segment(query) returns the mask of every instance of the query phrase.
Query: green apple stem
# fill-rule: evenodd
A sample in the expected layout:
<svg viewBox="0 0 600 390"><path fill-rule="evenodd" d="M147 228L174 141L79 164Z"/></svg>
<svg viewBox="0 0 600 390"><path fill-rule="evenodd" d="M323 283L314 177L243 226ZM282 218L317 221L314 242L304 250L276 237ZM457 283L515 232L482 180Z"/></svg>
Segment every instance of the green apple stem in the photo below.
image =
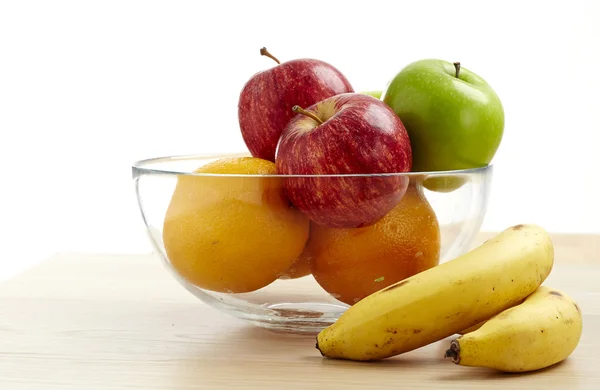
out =
<svg viewBox="0 0 600 390"><path fill-rule="evenodd" d="M460 68L460 62L454 62L454 66L456 70L455 77L458 78L459 78Z"/></svg>
<svg viewBox="0 0 600 390"><path fill-rule="evenodd" d="M313 119L314 120L319 124L323 124L324 123L317 115L310 111L308 111L297 105L296 105L292 107L292 110L297 113L304 115Z"/></svg>
<svg viewBox="0 0 600 390"><path fill-rule="evenodd" d="M264 56L266 56L272 59L279 64L280 64L280 61L274 56L270 53L268 51L266 48L267 47L264 47L260 49L260 54Z"/></svg>

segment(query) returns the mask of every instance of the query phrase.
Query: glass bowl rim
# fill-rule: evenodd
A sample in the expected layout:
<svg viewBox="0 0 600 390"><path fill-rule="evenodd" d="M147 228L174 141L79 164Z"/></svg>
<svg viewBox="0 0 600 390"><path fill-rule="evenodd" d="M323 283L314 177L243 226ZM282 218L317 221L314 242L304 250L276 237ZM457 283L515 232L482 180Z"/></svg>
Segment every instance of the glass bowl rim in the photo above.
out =
<svg viewBox="0 0 600 390"><path fill-rule="evenodd" d="M425 176L446 176L482 174L492 170L493 164L489 164L484 166L471 168L441 171L420 171L381 173L351 174L239 174L207 173L198 173L187 171L164 169L148 168L153 164L192 160L202 160L226 158L239 157L253 157L248 153L221 153L217 154L187 154L156 157L138 160L132 164L133 176L136 177L142 175L174 175L212 177L249 177L272 178L304 178L349 177L375 177L398 176L414 177Z"/></svg>

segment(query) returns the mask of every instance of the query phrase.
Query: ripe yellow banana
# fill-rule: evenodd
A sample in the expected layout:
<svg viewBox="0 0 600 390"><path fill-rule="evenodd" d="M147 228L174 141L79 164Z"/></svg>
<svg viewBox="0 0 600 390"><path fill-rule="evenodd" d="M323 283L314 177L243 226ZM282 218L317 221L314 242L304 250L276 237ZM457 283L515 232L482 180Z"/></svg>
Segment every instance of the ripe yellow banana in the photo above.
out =
<svg viewBox="0 0 600 390"><path fill-rule="evenodd" d="M521 304L502 312L489 320L476 331L461 336L451 342L451 347L446 353L446 357L452 357L454 363L465 366L486 367L508 372L521 372L537 370L550 366L567 358L574 350L579 342L582 331L582 319L580 307L564 292L543 286L541 286Z"/></svg>
<svg viewBox="0 0 600 390"><path fill-rule="evenodd" d="M484 320L464 330L457 332L458 334L463 335L467 333L470 333L479 329L487 320Z"/></svg>
<svg viewBox="0 0 600 390"><path fill-rule="evenodd" d="M486 319L468 328L458 332L456 332L460 335L464 335L464 334L473 332L477 330L483 326L487 321L489 319ZM516 303L516 305L520 304L525 300L521 300L521 301Z"/></svg>
<svg viewBox="0 0 600 390"><path fill-rule="evenodd" d="M324 357L366 361L385 358L409 351L450 336L489 318L518 303L536 290L549 274L553 266L554 250L550 237L544 229L535 225L518 225L506 230L464 255L389 286L363 299L348 309L336 322L320 332L317 337L317 347Z"/></svg>

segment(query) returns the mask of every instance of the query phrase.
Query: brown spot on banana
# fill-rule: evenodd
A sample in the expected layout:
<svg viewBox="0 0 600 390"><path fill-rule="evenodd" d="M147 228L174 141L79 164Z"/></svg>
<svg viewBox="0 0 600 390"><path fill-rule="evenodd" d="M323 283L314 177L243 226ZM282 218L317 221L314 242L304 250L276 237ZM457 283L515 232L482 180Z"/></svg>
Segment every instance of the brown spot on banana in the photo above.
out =
<svg viewBox="0 0 600 390"><path fill-rule="evenodd" d="M520 224L515 226L511 229L513 230L517 230L516 231L523 229L525 226L522 224Z"/></svg>
<svg viewBox="0 0 600 390"><path fill-rule="evenodd" d="M384 289L380 292L385 292L390 291L406 284L409 283L409 280L403 280Z"/></svg>
<svg viewBox="0 0 600 390"><path fill-rule="evenodd" d="M457 312L455 313L454 313L450 315L443 317L446 319L454 318L460 316L461 314L461 312Z"/></svg>
<svg viewBox="0 0 600 390"><path fill-rule="evenodd" d="M390 337L383 345L383 347L385 347L394 343L395 341L396 340L392 337Z"/></svg>
<svg viewBox="0 0 600 390"><path fill-rule="evenodd" d="M560 292L556 291L550 291L549 293L550 295L554 295L559 297L563 297L563 296Z"/></svg>

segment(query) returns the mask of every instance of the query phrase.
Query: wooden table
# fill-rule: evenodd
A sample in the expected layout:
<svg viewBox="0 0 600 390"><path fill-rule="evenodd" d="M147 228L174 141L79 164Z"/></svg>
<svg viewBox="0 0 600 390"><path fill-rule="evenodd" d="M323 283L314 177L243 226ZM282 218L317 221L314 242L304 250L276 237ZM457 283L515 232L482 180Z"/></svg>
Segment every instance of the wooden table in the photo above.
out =
<svg viewBox="0 0 600 390"><path fill-rule="evenodd" d="M348 389L600 389L600 236L573 236L555 235L556 265L546 284L565 289L579 302L584 314L584 335L574 354L563 363L534 374L499 374L490 370L460 367L442 358L447 339L404 355L375 363L363 363L323 359L314 347L314 336L280 335L252 326L204 305L175 282L155 256L91 255L65 254L56 256L23 274L0 285L0 390L35 389L104 389L307 389L311 388Z"/></svg>

